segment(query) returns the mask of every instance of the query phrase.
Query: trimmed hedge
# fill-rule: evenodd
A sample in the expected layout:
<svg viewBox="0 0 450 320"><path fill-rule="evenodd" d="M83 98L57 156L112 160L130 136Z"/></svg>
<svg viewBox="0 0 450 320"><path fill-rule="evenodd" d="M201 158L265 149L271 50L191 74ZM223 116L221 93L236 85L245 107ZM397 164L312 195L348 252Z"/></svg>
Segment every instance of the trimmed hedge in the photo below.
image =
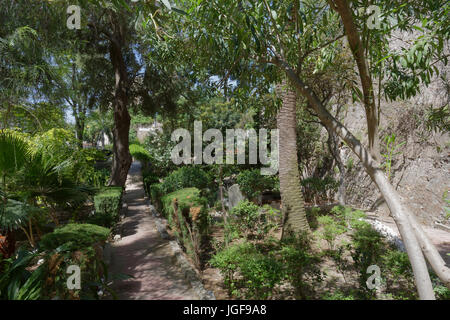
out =
<svg viewBox="0 0 450 320"><path fill-rule="evenodd" d="M90 224L76 224L72 223L56 229L51 233L44 235L41 239L40 244L43 249L49 250L53 250L63 245L66 251L72 251L91 246L96 243L106 241L110 234L110 230L101 226Z"/></svg>
<svg viewBox="0 0 450 320"><path fill-rule="evenodd" d="M170 224L170 221L174 212L173 204L173 200L176 199L178 204L179 212L188 212L191 207L201 207L201 213L206 213L206 207L207 203L206 199L200 196L200 190L196 188L186 188L171 193L166 195L161 198L163 214L167 217Z"/></svg>
<svg viewBox="0 0 450 320"><path fill-rule="evenodd" d="M144 162L148 162L152 160L151 156L148 150L147 150L142 146L138 144L133 144L129 145L129 150L132 157L137 160L146 163Z"/></svg>
<svg viewBox="0 0 450 320"><path fill-rule="evenodd" d="M166 177L164 178L162 183L158 183L159 180L149 172L145 172L144 181L145 189L152 201L157 207L158 209L162 207L162 202L161 198L165 195L167 195L172 192L186 188L196 188L206 192L208 194L208 187L214 179L206 172L197 166L184 166L172 172Z"/></svg>
<svg viewBox="0 0 450 320"><path fill-rule="evenodd" d="M187 254L193 259L195 264L200 268L200 247L208 232L208 221L206 208L207 200L200 196L200 191L196 188L186 188L171 193L161 198L163 213L167 217L169 226L173 231L177 239L186 250ZM174 200L176 199L178 205L177 216L175 216L174 207Z"/></svg>
<svg viewBox="0 0 450 320"><path fill-rule="evenodd" d="M119 214L122 204L123 187L103 187L94 197L94 201L95 215L89 219L89 223L90 222L101 225L107 227L111 227L112 224L117 221L119 217Z"/></svg>
<svg viewBox="0 0 450 320"><path fill-rule="evenodd" d="M209 182L212 180L205 171L204 171L198 166L184 166L172 172L165 178L163 183L162 188L165 194L179 190L185 188L189 188L194 187L199 189L203 189L208 187Z"/></svg>

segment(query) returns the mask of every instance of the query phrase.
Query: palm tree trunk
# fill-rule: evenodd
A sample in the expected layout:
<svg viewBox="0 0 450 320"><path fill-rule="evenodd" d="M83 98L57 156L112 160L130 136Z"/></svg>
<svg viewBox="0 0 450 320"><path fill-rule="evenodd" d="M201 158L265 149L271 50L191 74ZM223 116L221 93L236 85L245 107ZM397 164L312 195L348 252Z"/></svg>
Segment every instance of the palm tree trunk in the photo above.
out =
<svg viewBox="0 0 450 320"><path fill-rule="evenodd" d="M296 93L290 88L282 88L283 92L283 101L282 106L277 116L277 126L279 130L279 172L280 188L283 216L284 218L282 239L290 233L298 233L310 230L307 220L304 205L304 200L301 188L297 157L296 112ZM285 82L281 85L285 87Z"/></svg>
<svg viewBox="0 0 450 320"><path fill-rule="evenodd" d="M403 203L400 196L392 185L388 180L379 166L362 144L337 120L329 113L311 89L300 79L292 68L283 60L277 58L274 62L283 70L295 86L298 92L306 98L318 116L321 122L332 131L339 135L359 158L364 166L366 171L377 186L386 202L395 221L404 242L407 253L412 266L416 285L420 299L427 300L434 300L435 298L431 281L423 253L426 254L428 259L434 270L440 271L442 275L448 274L448 269L442 268L442 265L434 252L435 248L431 245L423 252L419 242L424 245L426 236L420 233L420 228L416 226L411 214Z"/></svg>

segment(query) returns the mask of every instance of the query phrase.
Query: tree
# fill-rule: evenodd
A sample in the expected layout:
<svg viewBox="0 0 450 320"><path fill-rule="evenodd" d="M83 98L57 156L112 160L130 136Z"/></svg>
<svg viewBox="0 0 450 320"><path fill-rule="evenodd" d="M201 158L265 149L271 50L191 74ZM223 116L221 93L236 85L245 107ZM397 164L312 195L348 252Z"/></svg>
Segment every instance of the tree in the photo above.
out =
<svg viewBox="0 0 450 320"><path fill-rule="evenodd" d="M283 89L282 105L277 116L277 127L279 130L279 170L280 190L282 202L282 209L284 218L283 231L283 237L292 232L297 234L302 231L310 231L304 206L304 201L301 189L297 155L297 143L296 127L297 123L296 116L296 105L297 101L296 94L290 87L285 85Z"/></svg>
<svg viewBox="0 0 450 320"><path fill-rule="evenodd" d="M207 29L219 41L226 42L235 49L240 60L249 60L256 64L268 64L277 66L279 71L285 74L300 95L306 99L310 108L327 128L338 135L352 150L362 162L368 174L378 187L387 204L403 238L414 272L419 295L423 299L433 299L434 295L423 255L425 253L434 270L446 284L450 285L448 269L439 254L426 237L402 201L400 196L387 179L377 162L357 139L336 119L332 116L323 103L323 98L319 98L308 77L315 73L317 56L329 61L325 65L333 65L335 55L331 49L336 48L342 36L341 29L342 18L331 10L325 1L289 1L269 2L240 2L231 4L220 0L201 4L193 3L190 12L196 13L202 20L202 27ZM430 10L423 13L419 8L407 23L403 23L405 12L399 9L406 7L395 4L378 3L389 13L396 16L397 27L411 30L414 22L422 16L432 17L438 22L428 26L436 29L430 32L439 41L446 37L442 25L443 13L448 12L448 6L437 0L434 4L440 12L436 14ZM418 89L410 89L421 83L407 78L400 85L401 93L414 94ZM374 109L369 109L370 116L366 120L373 135L371 148L376 151L376 127L373 122ZM386 26L389 32L380 33L371 39L388 41L389 35L396 26ZM361 65L360 57L361 51L353 49L353 56L355 63ZM429 76L432 61L420 66L423 72ZM297 21L298 27L294 30L285 28L293 21ZM366 94L366 102L371 105L370 95L374 95L368 87ZM442 56L441 45L436 45L434 52ZM351 88L356 93L361 92L356 82ZM402 55L387 54L383 60ZM266 78L274 79L273 73L266 72ZM210 19L214 19L220 23L210 24ZM423 253L418 241L424 248ZM348 25L344 31L349 32ZM397 74L404 71L397 70ZM415 11L409 8L404 10Z"/></svg>

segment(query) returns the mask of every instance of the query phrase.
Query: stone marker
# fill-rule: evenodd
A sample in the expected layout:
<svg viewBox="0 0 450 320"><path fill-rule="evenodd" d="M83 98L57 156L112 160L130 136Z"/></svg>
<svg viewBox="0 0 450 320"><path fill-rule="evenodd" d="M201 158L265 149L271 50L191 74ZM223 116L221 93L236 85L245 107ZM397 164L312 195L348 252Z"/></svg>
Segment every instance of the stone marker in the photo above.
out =
<svg viewBox="0 0 450 320"><path fill-rule="evenodd" d="M238 184L233 184L228 190L228 202L229 210L230 210L236 206L240 201L245 199L241 192Z"/></svg>

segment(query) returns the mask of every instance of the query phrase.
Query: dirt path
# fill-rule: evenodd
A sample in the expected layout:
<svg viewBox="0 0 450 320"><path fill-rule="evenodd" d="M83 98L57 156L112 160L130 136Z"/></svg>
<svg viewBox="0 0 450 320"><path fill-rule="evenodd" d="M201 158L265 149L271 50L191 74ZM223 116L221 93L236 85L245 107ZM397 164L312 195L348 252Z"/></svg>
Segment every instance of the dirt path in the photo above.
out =
<svg viewBox="0 0 450 320"><path fill-rule="evenodd" d="M128 210L125 218L121 221L122 239L113 244L111 250L111 274L121 273L131 275L135 278L125 280L121 280L114 283L113 288L117 294L119 299L134 300L150 300L157 299L164 300L198 299L190 285L184 278L181 272L174 262L174 257L168 241L161 238L154 223L154 219L149 213L145 203L140 163L134 162L131 167L127 178L124 200L128 205Z"/></svg>

